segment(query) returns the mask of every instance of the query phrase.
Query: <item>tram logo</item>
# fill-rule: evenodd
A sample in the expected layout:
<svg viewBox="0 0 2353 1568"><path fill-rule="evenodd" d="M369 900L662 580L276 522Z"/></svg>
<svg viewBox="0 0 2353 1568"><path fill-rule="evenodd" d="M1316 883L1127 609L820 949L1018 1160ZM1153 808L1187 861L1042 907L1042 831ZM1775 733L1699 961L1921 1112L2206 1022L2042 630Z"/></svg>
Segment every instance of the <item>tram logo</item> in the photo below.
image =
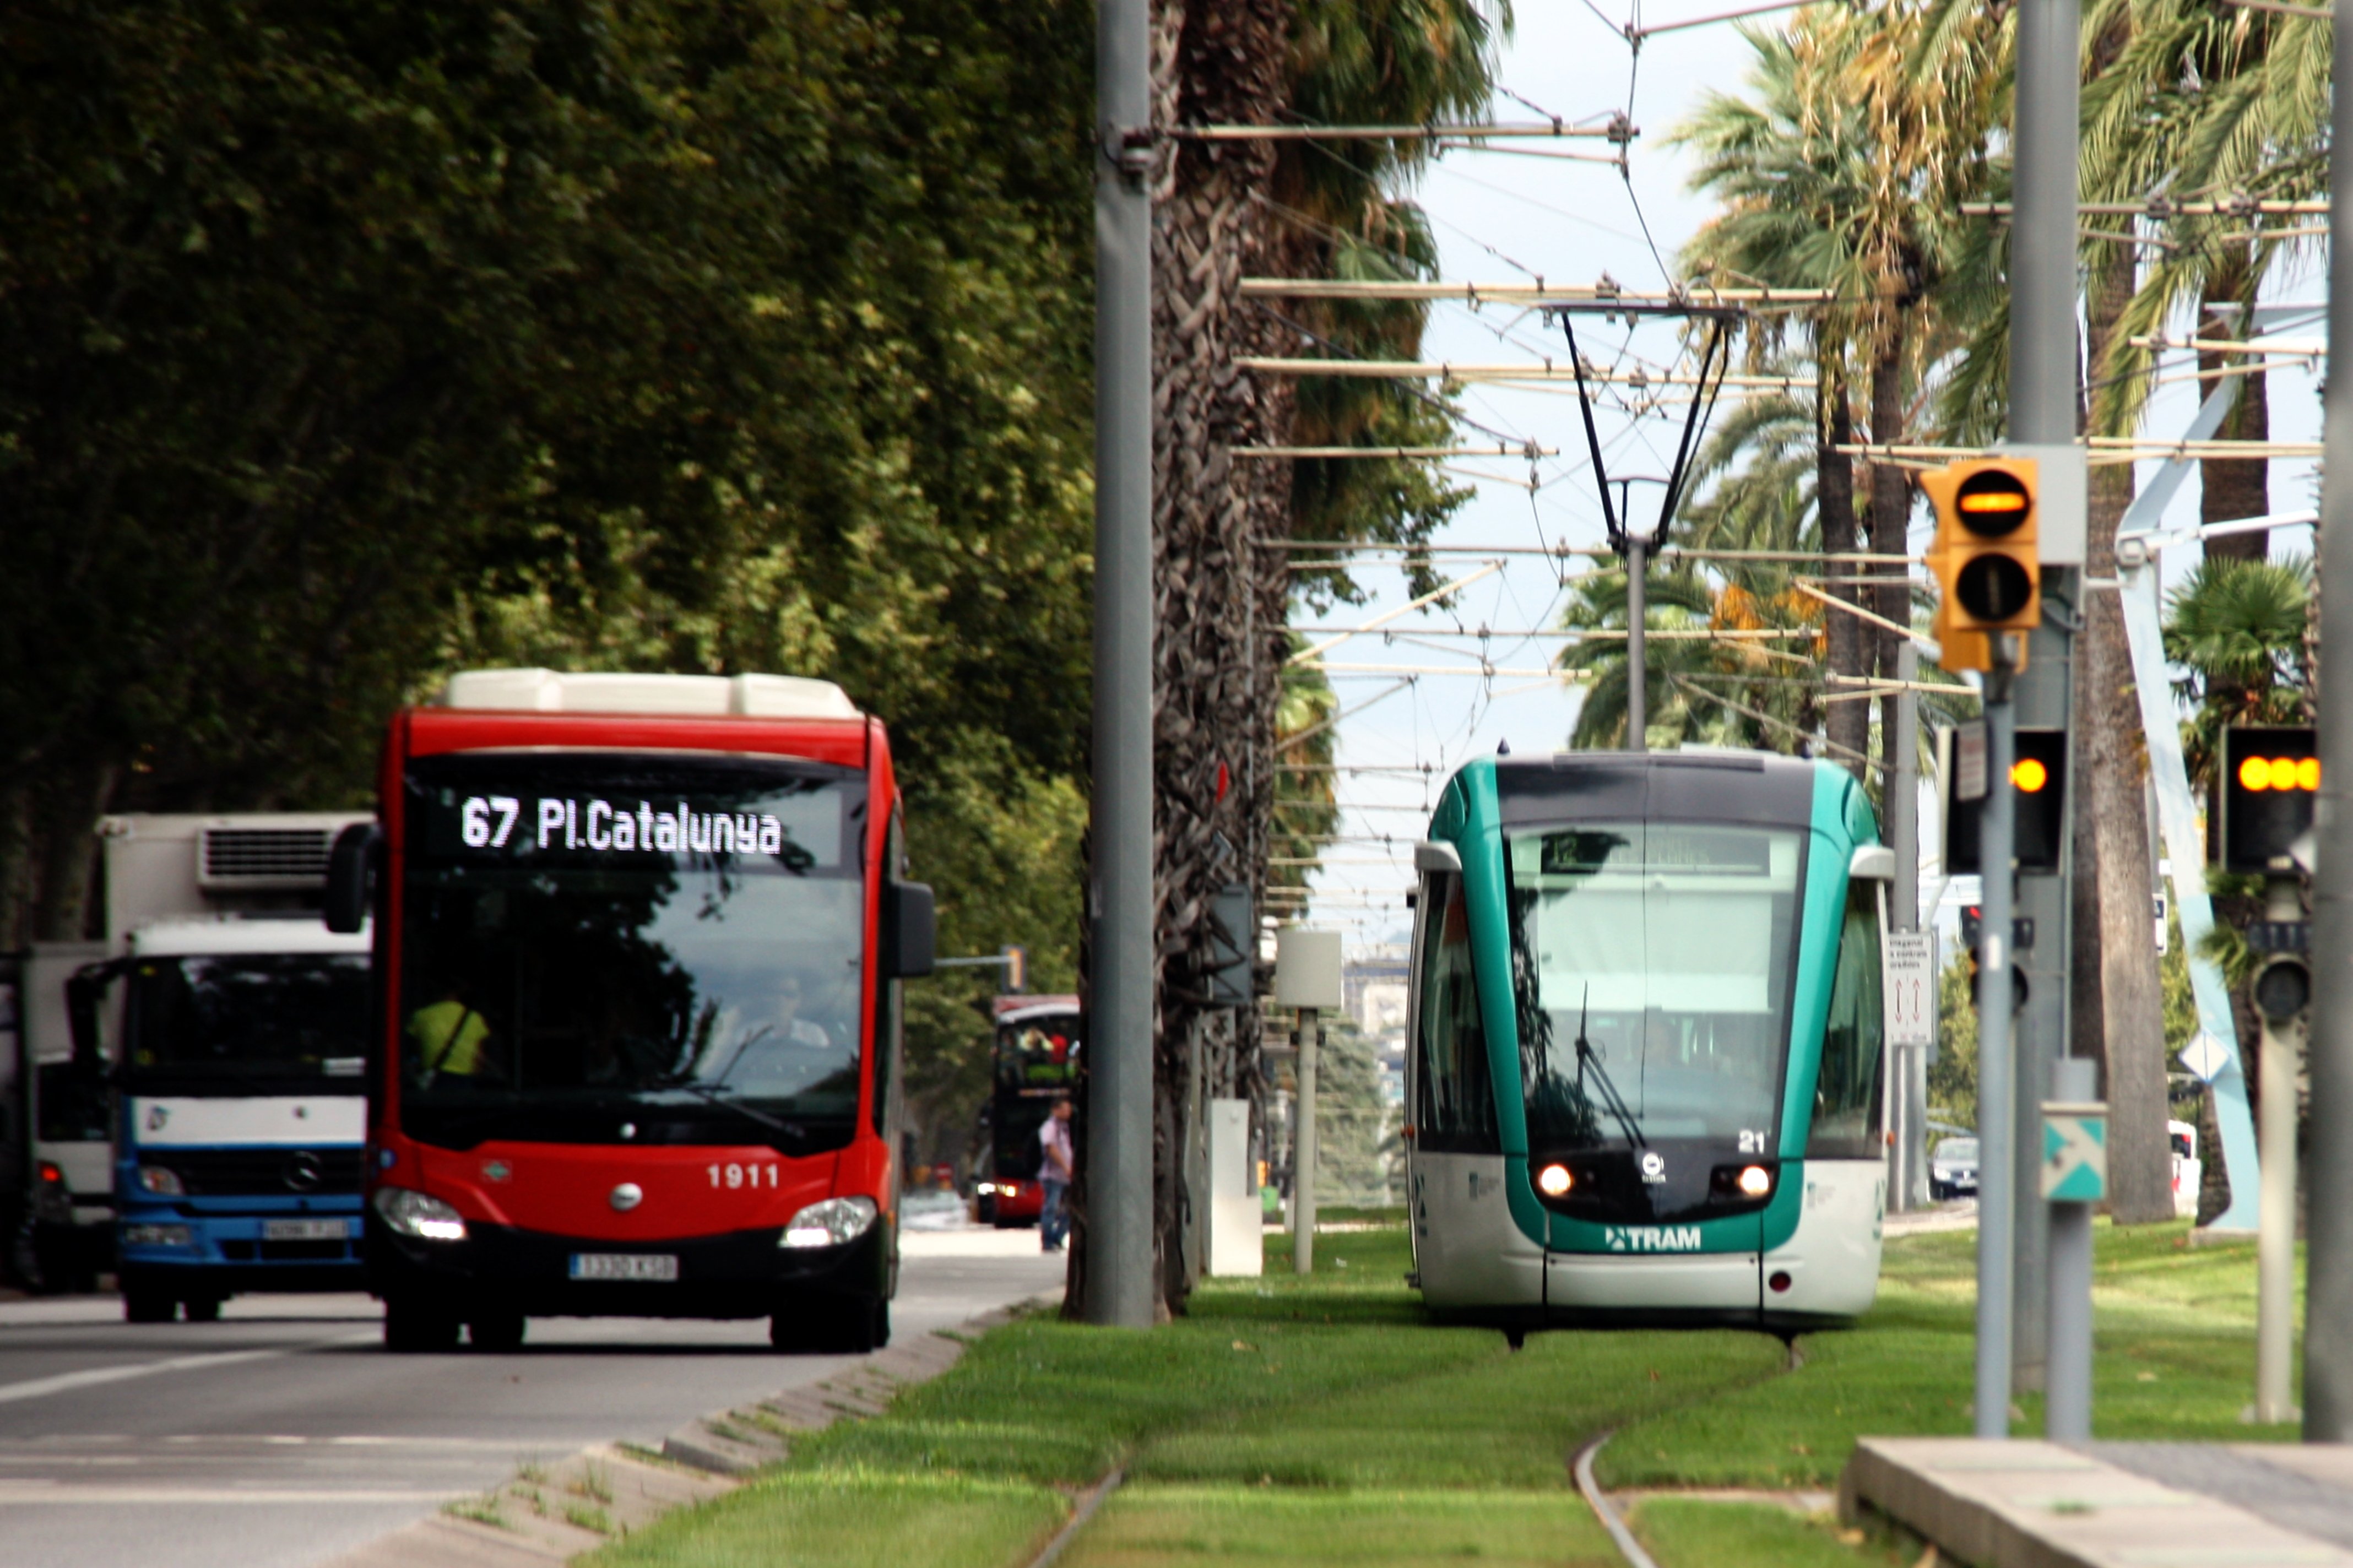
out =
<svg viewBox="0 0 2353 1568"><path fill-rule="evenodd" d="M1666 1181L1666 1166L1662 1156L1654 1151L1645 1151L1641 1159L1640 1165L1641 1179L1647 1184L1659 1184Z"/></svg>
<svg viewBox="0 0 2353 1568"><path fill-rule="evenodd" d="M1701 1234L1697 1226L1604 1226L1604 1237L1607 1248L1613 1253L1695 1252L1701 1250Z"/></svg>

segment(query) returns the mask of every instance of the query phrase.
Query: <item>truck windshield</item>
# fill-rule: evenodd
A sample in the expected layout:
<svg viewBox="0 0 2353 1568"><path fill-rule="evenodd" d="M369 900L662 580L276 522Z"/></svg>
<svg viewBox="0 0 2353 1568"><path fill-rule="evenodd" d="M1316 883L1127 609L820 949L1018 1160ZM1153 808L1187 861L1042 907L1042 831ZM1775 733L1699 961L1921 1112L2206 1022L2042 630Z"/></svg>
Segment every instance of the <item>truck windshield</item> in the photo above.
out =
<svg viewBox="0 0 2353 1568"><path fill-rule="evenodd" d="M1508 836L1513 968L1530 1147L1546 1151L1648 1146L1661 1141L1698 1141L1745 1152L1776 1147L1801 864L1800 835L1760 827L1632 821L1540 827Z"/></svg>
<svg viewBox="0 0 2353 1568"><path fill-rule="evenodd" d="M859 1101L865 905L860 865L865 786L855 772L778 759L482 752L414 762L406 791L407 850L398 1008L402 1122L414 1136L459 1147L494 1139L768 1142L799 1152L844 1139Z"/></svg>
<svg viewBox="0 0 2353 1568"><path fill-rule="evenodd" d="M133 1082L150 1088L170 1079L187 1090L209 1087L251 1090L259 1080L308 1083L322 1077L343 1079L348 1092L360 1093L369 988L369 959L358 953L243 953L227 955L142 957L132 965L126 1017L127 1072Z"/></svg>

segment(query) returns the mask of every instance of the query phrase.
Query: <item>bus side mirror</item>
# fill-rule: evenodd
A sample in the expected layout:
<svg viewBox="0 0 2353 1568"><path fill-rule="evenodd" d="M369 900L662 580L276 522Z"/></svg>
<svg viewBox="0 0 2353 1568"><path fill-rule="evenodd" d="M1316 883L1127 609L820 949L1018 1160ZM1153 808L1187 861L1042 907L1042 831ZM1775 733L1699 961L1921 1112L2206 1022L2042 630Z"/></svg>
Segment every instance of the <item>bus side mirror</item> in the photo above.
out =
<svg viewBox="0 0 2353 1568"><path fill-rule="evenodd" d="M887 978L904 979L928 976L934 971L936 915L934 891L927 884L894 882L886 884L883 900L881 941L883 973Z"/></svg>
<svg viewBox="0 0 2353 1568"><path fill-rule="evenodd" d="M364 927L371 902L371 873L381 833L374 822L348 825L337 836L330 853L323 905L323 920L328 931L341 934L356 934Z"/></svg>

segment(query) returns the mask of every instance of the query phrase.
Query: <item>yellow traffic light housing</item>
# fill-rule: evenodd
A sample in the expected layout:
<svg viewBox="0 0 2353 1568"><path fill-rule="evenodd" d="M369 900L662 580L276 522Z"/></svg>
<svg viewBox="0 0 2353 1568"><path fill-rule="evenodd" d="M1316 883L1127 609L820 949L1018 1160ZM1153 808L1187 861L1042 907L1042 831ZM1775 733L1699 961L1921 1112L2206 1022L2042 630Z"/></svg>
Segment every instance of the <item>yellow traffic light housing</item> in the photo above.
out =
<svg viewBox="0 0 2353 1568"><path fill-rule="evenodd" d="M1927 560L1944 589L1933 630L1943 650L1940 664L1949 671L1992 669L1995 637L2032 630L2041 618L2037 515L2038 463L2026 458L1960 461L1920 476L1938 518L1937 532ZM2014 668L2024 668L2024 638L2020 638Z"/></svg>

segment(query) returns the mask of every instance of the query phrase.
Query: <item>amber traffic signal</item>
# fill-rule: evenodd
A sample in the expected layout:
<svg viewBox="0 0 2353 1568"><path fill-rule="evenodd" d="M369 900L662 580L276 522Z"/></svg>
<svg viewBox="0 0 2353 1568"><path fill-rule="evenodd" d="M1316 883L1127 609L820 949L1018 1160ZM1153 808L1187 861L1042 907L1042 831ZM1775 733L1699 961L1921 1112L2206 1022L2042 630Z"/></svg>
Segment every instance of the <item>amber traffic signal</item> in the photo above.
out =
<svg viewBox="0 0 2353 1568"><path fill-rule="evenodd" d="M1993 637L2003 633L2031 631L2040 619L2037 506L2038 464L2031 458L1997 458L1958 462L1922 475L1921 483L1938 516L1937 533L1926 560L1942 584L1944 595L1932 628L1943 650L1940 663L1949 671L1992 669ZM2024 664L2024 638L2017 642L2017 666Z"/></svg>
<svg viewBox="0 0 2353 1568"><path fill-rule="evenodd" d="M2016 755L2009 774L2013 792L2013 851L2018 870L2054 874L2060 868L2065 813L2068 735L2064 730L2038 728L2015 731ZM1954 875L1981 874L1979 837L1982 800L1960 800L1949 782L1956 776L1949 730L1937 734L1940 814L1944 826L1944 869Z"/></svg>
<svg viewBox="0 0 2353 1568"><path fill-rule="evenodd" d="M2215 857L2226 871L2275 873L2295 869L2295 842L2312 828L2321 776L2315 729L2308 727L2233 727L2222 731L2220 810L2210 815L2219 830Z"/></svg>

